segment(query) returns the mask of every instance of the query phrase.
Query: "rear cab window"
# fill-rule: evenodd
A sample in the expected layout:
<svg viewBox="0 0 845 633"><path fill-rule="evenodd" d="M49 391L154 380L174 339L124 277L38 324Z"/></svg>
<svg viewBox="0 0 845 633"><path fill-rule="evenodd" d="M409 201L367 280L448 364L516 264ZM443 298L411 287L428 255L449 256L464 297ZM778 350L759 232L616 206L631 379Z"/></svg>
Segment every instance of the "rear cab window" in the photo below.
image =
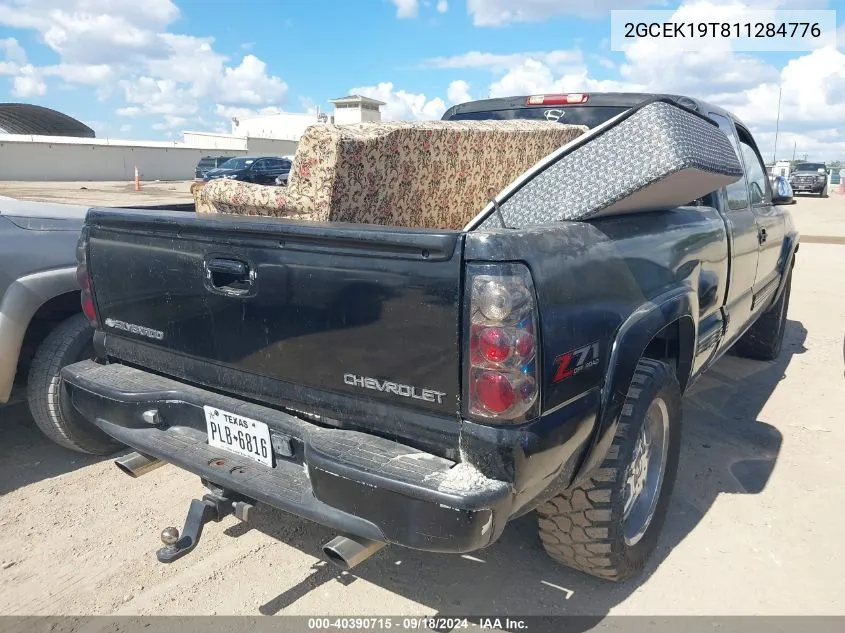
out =
<svg viewBox="0 0 845 633"><path fill-rule="evenodd" d="M574 105L570 106L538 106L490 110L485 111L456 113L450 116L448 120L512 120L517 119L540 120L546 120L575 125L583 125L589 128L593 128L630 109L628 106L607 106Z"/></svg>

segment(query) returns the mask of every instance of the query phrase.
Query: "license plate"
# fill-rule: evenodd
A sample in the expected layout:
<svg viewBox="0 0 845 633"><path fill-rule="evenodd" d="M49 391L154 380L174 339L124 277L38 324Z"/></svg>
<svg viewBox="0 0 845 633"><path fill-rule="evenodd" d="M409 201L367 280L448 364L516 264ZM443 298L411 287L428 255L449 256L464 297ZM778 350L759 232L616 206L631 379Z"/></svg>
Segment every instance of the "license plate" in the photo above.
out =
<svg viewBox="0 0 845 633"><path fill-rule="evenodd" d="M203 406L207 425L208 445L222 449L253 460L269 467L273 467L269 428L265 423L238 415L209 406Z"/></svg>

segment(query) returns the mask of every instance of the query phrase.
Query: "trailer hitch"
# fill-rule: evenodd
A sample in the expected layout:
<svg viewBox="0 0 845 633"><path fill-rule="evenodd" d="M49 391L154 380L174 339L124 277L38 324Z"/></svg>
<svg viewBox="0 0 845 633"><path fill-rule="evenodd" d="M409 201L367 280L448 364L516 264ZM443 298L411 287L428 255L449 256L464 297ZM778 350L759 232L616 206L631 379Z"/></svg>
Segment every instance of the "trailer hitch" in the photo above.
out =
<svg viewBox="0 0 845 633"><path fill-rule="evenodd" d="M192 499L181 535L177 527L166 527L160 535L164 546L158 550L156 555L159 562L166 563L172 562L191 552L196 546L200 538L205 524L212 521L219 522L228 515L233 514L242 521L248 521L255 502L237 494L227 493L219 494L214 493L204 495L201 500Z"/></svg>

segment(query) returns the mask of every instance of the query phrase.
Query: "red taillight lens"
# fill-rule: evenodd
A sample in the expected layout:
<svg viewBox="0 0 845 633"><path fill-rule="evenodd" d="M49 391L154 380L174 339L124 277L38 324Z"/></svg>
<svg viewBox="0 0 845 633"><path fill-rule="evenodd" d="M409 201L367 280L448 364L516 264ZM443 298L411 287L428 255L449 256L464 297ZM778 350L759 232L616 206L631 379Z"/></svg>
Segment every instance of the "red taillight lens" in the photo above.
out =
<svg viewBox="0 0 845 633"><path fill-rule="evenodd" d="M528 268L520 264L470 264L467 268L467 284L470 318L466 376L468 412L469 417L487 420L518 423L527 419L536 413L538 398L538 353L536 341L537 318L533 284Z"/></svg>
<svg viewBox="0 0 845 633"><path fill-rule="evenodd" d="M535 345L536 345L534 337L530 332L523 332L516 341L516 351L519 356L523 358L527 358L535 352Z"/></svg>
<svg viewBox="0 0 845 633"><path fill-rule="evenodd" d="M501 363L507 360L512 352L512 346L505 330L497 327L491 328L484 328L479 336L479 346L481 354L485 359L495 363Z"/></svg>
<svg viewBox="0 0 845 633"><path fill-rule="evenodd" d="M517 399L517 395L507 376L498 372L484 372L475 379L475 394L479 402L485 410L495 414L502 414L512 408Z"/></svg>
<svg viewBox="0 0 845 633"><path fill-rule="evenodd" d="M82 300L82 310L86 317L88 318L92 325L96 327L97 321L97 316L93 298L91 294L83 291Z"/></svg>

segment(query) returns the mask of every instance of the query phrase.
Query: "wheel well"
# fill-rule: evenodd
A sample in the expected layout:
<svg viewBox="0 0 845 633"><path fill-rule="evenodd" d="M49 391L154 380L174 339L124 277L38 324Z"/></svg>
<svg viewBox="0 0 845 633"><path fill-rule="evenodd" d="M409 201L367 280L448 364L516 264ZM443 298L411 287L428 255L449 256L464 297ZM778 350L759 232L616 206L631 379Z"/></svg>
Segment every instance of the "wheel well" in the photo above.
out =
<svg viewBox="0 0 845 633"><path fill-rule="evenodd" d="M668 363L675 369L676 375L682 391L686 388L692 369L695 335L694 325L690 317L682 317L661 329L651 340L642 354L643 357Z"/></svg>
<svg viewBox="0 0 845 633"><path fill-rule="evenodd" d="M70 317L81 312L80 294L78 290L65 293L52 298L43 304L36 312L30 321L23 339L16 372L16 380L24 380L29 368L30 363L36 351L43 341L58 324Z"/></svg>

